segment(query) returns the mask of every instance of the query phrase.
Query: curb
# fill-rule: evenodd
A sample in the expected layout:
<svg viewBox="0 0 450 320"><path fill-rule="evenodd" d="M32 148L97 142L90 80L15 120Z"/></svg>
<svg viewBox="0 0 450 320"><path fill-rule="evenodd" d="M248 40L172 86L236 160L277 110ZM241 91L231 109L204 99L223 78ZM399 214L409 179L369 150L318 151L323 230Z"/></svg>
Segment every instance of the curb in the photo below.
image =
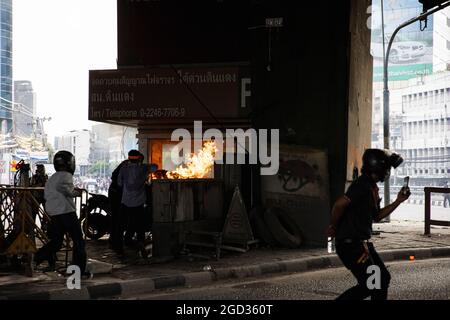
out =
<svg viewBox="0 0 450 320"><path fill-rule="evenodd" d="M126 280L114 283L100 284L84 287L79 290L74 290L64 289L10 296L0 296L0 300L80 300L106 298L136 294L150 293L158 289L197 286L210 284L220 280L231 279L241 279L245 278L271 274L286 273L294 273L306 272L331 267L339 267L343 266L336 254L331 255L326 255L259 264L241 267L223 268L210 271L194 272L175 275L152 278L144 278L132 280ZM409 260L410 256L414 256L417 259L426 259L444 257L450 256L450 246L444 247L419 248L411 249L399 249L379 251L381 258L386 262L402 260Z"/></svg>

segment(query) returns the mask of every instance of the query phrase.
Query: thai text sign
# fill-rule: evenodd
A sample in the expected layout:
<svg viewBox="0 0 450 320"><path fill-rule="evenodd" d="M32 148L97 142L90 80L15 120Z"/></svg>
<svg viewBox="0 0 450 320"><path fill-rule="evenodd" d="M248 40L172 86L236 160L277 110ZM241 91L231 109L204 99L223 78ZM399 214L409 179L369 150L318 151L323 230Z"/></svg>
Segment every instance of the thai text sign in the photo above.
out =
<svg viewBox="0 0 450 320"><path fill-rule="evenodd" d="M181 120L190 121L195 120L212 121L216 118L221 119L246 118L250 111L249 103L250 93L250 79L242 68L236 67L180 68L162 68L147 68L108 70L91 70L89 77L89 119L96 121L145 120L150 121L165 121Z"/></svg>

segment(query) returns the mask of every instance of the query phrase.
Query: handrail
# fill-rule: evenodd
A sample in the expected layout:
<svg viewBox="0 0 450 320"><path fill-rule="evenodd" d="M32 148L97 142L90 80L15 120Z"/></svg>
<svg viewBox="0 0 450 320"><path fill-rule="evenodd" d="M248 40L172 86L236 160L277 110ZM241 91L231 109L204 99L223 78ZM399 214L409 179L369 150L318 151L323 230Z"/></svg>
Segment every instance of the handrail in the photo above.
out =
<svg viewBox="0 0 450 320"><path fill-rule="evenodd" d="M425 229L424 234L426 235L430 235L431 227L431 225L446 226L450 226L450 221L436 220L432 220L431 217L431 193L440 193L449 194L450 192L450 188L434 187L426 187L424 188L425 198Z"/></svg>

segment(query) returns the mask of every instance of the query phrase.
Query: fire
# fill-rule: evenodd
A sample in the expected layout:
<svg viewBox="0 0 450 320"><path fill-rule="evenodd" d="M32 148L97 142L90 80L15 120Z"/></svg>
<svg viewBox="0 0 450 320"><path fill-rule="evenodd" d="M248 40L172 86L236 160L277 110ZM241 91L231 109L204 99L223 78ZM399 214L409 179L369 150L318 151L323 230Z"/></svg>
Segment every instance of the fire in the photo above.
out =
<svg viewBox="0 0 450 320"><path fill-rule="evenodd" d="M203 147L195 155L194 153L187 156L185 164L178 166L175 170L167 172L166 175L168 179L178 179L207 178L212 169L214 165L214 158L217 151L218 150L216 146L214 141L209 141L204 143Z"/></svg>

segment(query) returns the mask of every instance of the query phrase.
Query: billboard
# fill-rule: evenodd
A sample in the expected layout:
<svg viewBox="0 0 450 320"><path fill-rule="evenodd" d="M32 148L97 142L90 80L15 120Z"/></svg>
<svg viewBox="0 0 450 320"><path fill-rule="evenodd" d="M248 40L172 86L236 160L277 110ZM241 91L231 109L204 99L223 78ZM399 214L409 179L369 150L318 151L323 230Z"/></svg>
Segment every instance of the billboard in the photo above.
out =
<svg viewBox="0 0 450 320"><path fill-rule="evenodd" d="M433 58L433 17L429 16L427 22L416 22L402 29L396 36L391 48L389 60L389 67L388 72L390 81L394 81L407 80L422 75L432 74ZM384 20L385 34L384 41L386 49L390 39L395 29L403 23L419 15L422 11L422 5L416 0L384 0ZM375 2L372 6L371 29L371 53L373 57L373 81L378 82L383 81L383 42L382 27L381 6Z"/></svg>

